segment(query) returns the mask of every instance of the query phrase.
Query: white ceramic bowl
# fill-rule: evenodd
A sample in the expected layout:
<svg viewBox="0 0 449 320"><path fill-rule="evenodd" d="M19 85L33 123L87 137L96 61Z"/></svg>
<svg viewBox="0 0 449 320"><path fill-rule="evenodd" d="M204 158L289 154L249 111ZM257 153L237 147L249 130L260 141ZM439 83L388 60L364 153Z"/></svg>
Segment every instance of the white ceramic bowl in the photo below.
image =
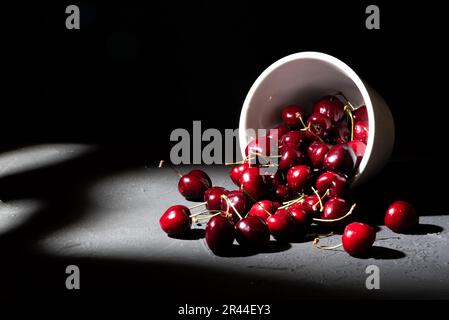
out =
<svg viewBox="0 0 449 320"><path fill-rule="evenodd" d="M389 159L394 143L394 124L392 115L384 100L347 65L338 59L327 54L316 52L302 52L287 56L277 61L270 66L259 76L250 89L244 102L240 116L239 131L240 148L243 156L248 140L245 129L265 129L272 128L281 122L280 113L283 106L290 104L298 104L311 111L313 102L326 95L342 91L354 106L366 105L368 113L369 127L369 135L365 154L357 171L351 182L351 186L355 186L365 181L380 171Z"/></svg>

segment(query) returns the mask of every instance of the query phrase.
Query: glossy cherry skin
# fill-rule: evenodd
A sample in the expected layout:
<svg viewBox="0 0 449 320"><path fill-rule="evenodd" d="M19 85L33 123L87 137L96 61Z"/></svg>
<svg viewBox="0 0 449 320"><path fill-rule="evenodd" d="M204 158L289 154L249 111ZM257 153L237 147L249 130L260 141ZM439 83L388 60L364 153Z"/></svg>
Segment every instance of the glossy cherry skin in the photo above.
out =
<svg viewBox="0 0 449 320"><path fill-rule="evenodd" d="M289 146L293 147L297 149L303 148L307 144L308 140L304 131L294 130L290 131L289 131L283 135L281 139L280 144L281 149L284 147Z"/></svg>
<svg viewBox="0 0 449 320"><path fill-rule="evenodd" d="M344 230L342 237L342 241L343 247L346 252L352 256L359 256L367 253L371 249L374 242L376 238L376 232L374 228L366 224L358 222L354 222L347 225Z"/></svg>
<svg viewBox="0 0 449 320"><path fill-rule="evenodd" d="M289 207L290 211L293 209L300 209L305 211L310 217L313 216L313 215L318 207L317 207L319 202L318 199L318 195L314 194L304 198L304 200L300 202L294 204ZM314 205L315 207L316 209L314 209Z"/></svg>
<svg viewBox="0 0 449 320"><path fill-rule="evenodd" d="M292 217L294 218L296 225L296 233L303 236L305 235L311 219L311 217L306 211L302 209L297 207L292 207L294 208L289 208L289 212Z"/></svg>
<svg viewBox="0 0 449 320"><path fill-rule="evenodd" d="M366 121L357 121L359 122L355 122L354 129L354 140L362 141L363 143L367 144L369 131L368 128L368 122Z"/></svg>
<svg viewBox="0 0 449 320"><path fill-rule="evenodd" d="M316 186L318 193L322 195L328 190L328 195L331 199L331 197L340 197L346 195L348 191L349 187L349 183L345 177L335 172L328 171L323 173L317 178L316 182Z"/></svg>
<svg viewBox="0 0 449 320"><path fill-rule="evenodd" d="M221 210L221 196L227 193L226 189L222 187L215 186L206 190L204 194L204 200L206 203L206 208L209 210Z"/></svg>
<svg viewBox="0 0 449 320"><path fill-rule="evenodd" d="M270 138L266 136L261 136L263 137L257 137L250 142L248 144L245 150L245 155L248 157L251 152L251 156L252 155L256 154L264 156L270 156L271 148L271 143L272 143Z"/></svg>
<svg viewBox="0 0 449 320"><path fill-rule="evenodd" d="M271 201L269 200L261 200L254 204L251 208L248 213L248 216L258 216L265 220L271 215L273 215L280 206L280 203Z"/></svg>
<svg viewBox="0 0 449 320"><path fill-rule="evenodd" d="M340 144L332 147L325 156L323 163L323 168L328 171L332 171L348 175L352 174L355 168L356 161L356 157L353 150L348 146L344 144Z"/></svg>
<svg viewBox="0 0 449 320"><path fill-rule="evenodd" d="M347 125L343 122L339 122L333 127L332 131L332 135L333 143L336 144L347 143L350 139L350 130Z"/></svg>
<svg viewBox="0 0 449 320"><path fill-rule="evenodd" d="M205 229L205 236L206 242L211 251L215 253L222 253L226 252L230 250L233 244L235 237L235 229L228 219L221 215L216 215L211 218L208 222Z"/></svg>
<svg viewBox="0 0 449 320"><path fill-rule="evenodd" d="M292 196L292 194L290 190L287 186L288 185L281 184L276 187L276 188L273 196L275 200L282 202L290 200Z"/></svg>
<svg viewBox="0 0 449 320"><path fill-rule="evenodd" d="M289 131L288 127L284 124L281 124L272 129L269 130L267 136L271 139L276 136L277 136L278 140L278 145L281 145L281 141L283 136Z"/></svg>
<svg viewBox="0 0 449 320"><path fill-rule="evenodd" d="M319 141L313 141L309 146L308 150L307 150L309 158L311 163L314 168L322 168L324 158L328 151L330 150L331 146L325 143L323 143Z"/></svg>
<svg viewBox="0 0 449 320"><path fill-rule="evenodd" d="M249 209L249 204L248 200L246 196L242 191L234 190L233 191L229 191L227 192L226 196L230 202L237 210L240 215L245 215ZM221 210L222 212L231 214L234 220L234 221L238 220L238 216L235 212L235 211L228 203L223 197L221 200Z"/></svg>
<svg viewBox="0 0 449 320"><path fill-rule="evenodd" d="M302 127L301 121L300 121L299 117L303 117L302 118L305 123L307 116L305 109L297 105L288 105L282 109L281 116L283 121L286 126L292 129L295 128Z"/></svg>
<svg viewBox="0 0 449 320"><path fill-rule="evenodd" d="M384 219L385 225L393 231L399 233L407 232L413 229L419 222L419 217L414 207L409 203L405 201L399 200L392 203L386 211L386 215Z"/></svg>
<svg viewBox="0 0 449 320"><path fill-rule="evenodd" d="M303 164L307 161L306 155L304 152L296 147L290 146L285 146L283 149L282 147L281 156L279 159L278 165L280 170L285 171L289 170L289 169L295 165L299 164Z"/></svg>
<svg viewBox="0 0 449 320"><path fill-rule="evenodd" d="M193 201L202 201L204 197L204 192L212 186L210 178L205 173L200 170L193 170L186 174L181 177L178 183L178 189L181 194L188 200Z"/></svg>
<svg viewBox="0 0 449 320"><path fill-rule="evenodd" d="M242 175L244 171L250 167L249 163L245 162L244 163L237 165L233 166L230 171L229 175L234 184L240 187L240 180Z"/></svg>
<svg viewBox="0 0 449 320"><path fill-rule="evenodd" d="M271 234L276 240L281 241L287 241L293 236L296 231L296 222L292 215L286 210L279 209L275 214L268 217L266 221Z"/></svg>
<svg viewBox="0 0 449 320"><path fill-rule="evenodd" d="M368 121L368 115L366 106L362 106L353 111L353 117L355 121Z"/></svg>
<svg viewBox="0 0 449 320"><path fill-rule="evenodd" d="M342 120L345 114L344 109L344 105L337 97L333 96L325 96L319 100L315 103L313 109L313 113L318 113L326 116L334 122L338 122Z"/></svg>
<svg viewBox="0 0 449 320"><path fill-rule="evenodd" d="M366 148L366 144L361 141L354 140L349 142L348 141L347 145L352 148L356 156L356 168L358 168L365 153Z"/></svg>
<svg viewBox="0 0 449 320"><path fill-rule="evenodd" d="M308 118L307 125L309 126L309 130L306 131L306 135L308 139L313 141L318 139L318 137L322 139L326 138L330 132L332 127L332 123L331 119L324 115L318 113L314 113Z"/></svg>
<svg viewBox="0 0 449 320"><path fill-rule="evenodd" d="M323 211L320 214L320 218L323 219L337 219L343 217L349 211L350 207L349 203L344 199L342 198L337 197L333 197L328 200L324 205Z"/></svg>
<svg viewBox="0 0 449 320"><path fill-rule="evenodd" d="M190 229L191 225L190 210L186 206L180 205L175 205L168 208L161 217L159 221L161 229L169 235L179 235L184 233Z"/></svg>
<svg viewBox="0 0 449 320"><path fill-rule="evenodd" d="M252 200L259 200L265 197L267 193L267 186L265 182L265 179L263 175L261 175L260 169L256 167L251 167L244 171L240 180L241 190L245 192Z"/></svg>
<svg viewBox="0 0 449 320"><path fill-rule="evenodd" d="M238 243L244 247L249 248L255 249L259 249L264 247L269 243L270 233L268 227L265 220L257 216L248 216L238 221L235 227L236 231L236 238Z"/></svg>
<svg viewBox="0 0 449 320"><path fill-rule="evenodd" d="M287 185L290 190L294 192L301 192L307 184L309 181L311 174L311 168L305 165L297 165L289 169L289 170L287 174Z"/></svg>

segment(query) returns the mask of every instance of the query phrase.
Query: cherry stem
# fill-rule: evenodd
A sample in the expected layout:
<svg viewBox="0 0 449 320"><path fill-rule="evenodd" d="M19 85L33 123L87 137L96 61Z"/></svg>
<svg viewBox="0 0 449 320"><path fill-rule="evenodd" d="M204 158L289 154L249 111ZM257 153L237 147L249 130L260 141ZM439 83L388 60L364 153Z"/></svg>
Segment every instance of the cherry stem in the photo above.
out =
<svg viewBox="0 0 449 320"><path fill-rule="evenodd" d="M344 110L347 114L349 117L351 123L350 140L351 141L353 141L354 137L354 118L352 112L352 108L349 103L345 105Z"/></svg>
<svg viewBox="0 0 449 320"><path fill-rule="evenodd" d="M205 202L203 202L196 205L192 206L188 208L190 210L201 206L207 203L207 201Z"/></svg>
<svg viewBox="0 0 449 320"><path fill-rule="evenodd" d="M217 212L218 211L219 213L219 210L205 210L198 212L190 215L189 217L191 218L205 213Z"/></svg>
<svg viewBox="0 0 449 320"><path fill-rule="evenodd" d="M323 205L321 197L317 190L312 186L311 189L312 187L313 192L317 195L318 199L318 202L313 205L312 207L313 211L316 211L316 205L319 204L320 206L320 210L318 211L322 212L323 210Z"/></svg>
<svg viewBox="0 0 449 320"><path fill-rule="evenodd" d="M229 206L231 206L241 221L242 218L243 219L239 212L238 211L235 207L230 201L228 197L225 195L221 195L221 198L225 199L227 206L226 213L229 213Z"/></svg>
<svg viewBox="0 0 449 320"><path fill-rule="evenodd" d="M255 158L249 157L245 158L244 160L236 162L226 162L225 164L226 166L231 165L244 164L242 163L250 162L248 161L253 159Z"/></svg>
<svg viewBox="0 0 449 320"><path fill-rule="evenodd" d="M183 176L181 172L171 164L169 164L169 167L180 177L182 177ZM159 166L157 167L161 168L165 165L166 161L164 160L160 160Z"/></svg>
<svg viewBox="0 0 449 320"><path fill-rule="evenodd" d="M336 222L345 219L347 217L352 214L352 213L356 207L356 203L354 203L349 210L345 215L339 218L333 219L325 219L313 218L313 221L322 222Z"/></svg>
<svg viewBox="0 0 449 320"><path fill-rule="evenodd" d="M320 238L315 238L312 243L314 244L312 245L319 249L324 250L333 250L338 248L342 246L342 243L338 244L339 245L329 246L324 246L318 245Z"/></svg>
<svg viewBox="0 0 449 320"><path fill-rule="evenodd" d="M257 203L259 207L263 209L270 217L271 215L271 213L266 209L265 209L263 205L262 205L247 192L244 187L242 183L241 187L240 187L243 192L253 201Z"/></svg>
<svg viewBox="0 0 449 320"><path fill-rule="evenodd" d="M277 209L282 209L287 208L291 206L296 203L300 202L304 200L305 195L304 194L299 197L299 198L289 201L285 203L282 204L285 204Z"/></svg>
<svg viewBox="0 0 449 320"><path fill-rule="evenodd" d="M209 219L221 213L222 212L218 212L212 215L210 215L206 217L196 218L192 219L192 222L195 223L199 222L200 221Z"/></svg>

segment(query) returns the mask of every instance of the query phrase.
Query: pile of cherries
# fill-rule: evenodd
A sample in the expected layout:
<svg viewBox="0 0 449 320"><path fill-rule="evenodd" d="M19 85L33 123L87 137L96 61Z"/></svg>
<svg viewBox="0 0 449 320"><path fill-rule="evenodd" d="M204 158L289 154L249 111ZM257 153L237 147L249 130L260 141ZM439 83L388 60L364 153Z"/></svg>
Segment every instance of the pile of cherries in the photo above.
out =
<svg viewBox="0 0 449 320"><path fill-rule="evenodd" d="M205 230L205 236L208 247L216 254L224 254L233 248L234 239L241 246L251 250L263 250L270 240L270 235L278 241L306 240L310 235L311 225L320 225L335 231L342 231L342 244L331 247L318 245L320 237L314 236L313 244L320 249L333 249L342 245L345 251L354 256L366 254L372 246L376 237L376 230L368 224L352 221L352 214L356 206L348 201L349 182L359 166L365 151L369 130L366 106L355 107L341 94L321 98L313 105L312 114L308 115L303 107L296 105L285 106L281 111L282 124L268 131L267 135L253 139L246 147L246 157L241 163L234 163L230 171L230 178L236 186L236 191L212 185L210 177L203 170L193 170L184 175L180 174L178 190L189 201L204 201L192 207L177 205L169 207L160 219L160 227L170 236L180 236L190 231L192 223L208 220ZM386 226L396 232L406 232L418 224L418 216L413 206L404 201L396 201L388 208L385 221ZM270 150L271 140L277 138L278 150ZM194 213L190 210L205 205L205 210Z"/></svg>

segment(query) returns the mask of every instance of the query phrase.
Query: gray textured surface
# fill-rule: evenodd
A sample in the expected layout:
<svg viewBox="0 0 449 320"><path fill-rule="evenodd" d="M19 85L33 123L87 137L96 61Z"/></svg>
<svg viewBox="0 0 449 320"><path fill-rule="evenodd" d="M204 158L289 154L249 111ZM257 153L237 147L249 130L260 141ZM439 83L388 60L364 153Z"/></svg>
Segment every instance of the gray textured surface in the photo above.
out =
<svg viewBox="0 0 449 320"><path fill-rule="evenodd" d="M421 224L440 226L442 230L424 232L420 235L399 235L399 239L394 238L376 242L378 247L371 258L361 259L354 258L341 251L323 251L313 248L310 242L296 243L283 247L274 247L273 251L246 256L220 257L213 255L208 249L204 240L185 240L169 238L159 228L158 219L167 207L174 204L190 204L177 193L177 178L168 168L160 169L148 167L139 167L111 173L82 186L82 196L73 197L65 206L67 211L59 214L79 214L71 211L81 210L78 201L86 202L77 220L40 235L35 241L34 248L39 254L67 258L92 258L129 261L141 264L150 263L173 266L178 270L186 268L190 270L205 269L216 275L225 270L230 283L235 286L237 294L244 295L241 291L250 288L268 291L282 283L276 294L293 298L292 292L297 292L297 297L344 296L383 298L449 298L449 215L427 213L421 219ZM0 204L0 233L15 227L31 216L36 207L40 205L37 199L23 199ZM381 291L368 291L365 287L365 268L371 264L378 265L381 273ZM227 175L228 167L206 167L215 185L233 188ZM84 152L84 146L61 147L59 152L51 152L52 162L76 152ZM398 237L385 227L381 227L377 238ZM325 241L330 244L339 243L339 236L334 236ZM248 276L248 282L239 283L238 274ZM14 170L20 170L20 165L15 161ZM40 154L50 151L45 149L36 152ZM238 278L233 283L233 274ZM2 175L8 169L2 168Z"/></svg>

